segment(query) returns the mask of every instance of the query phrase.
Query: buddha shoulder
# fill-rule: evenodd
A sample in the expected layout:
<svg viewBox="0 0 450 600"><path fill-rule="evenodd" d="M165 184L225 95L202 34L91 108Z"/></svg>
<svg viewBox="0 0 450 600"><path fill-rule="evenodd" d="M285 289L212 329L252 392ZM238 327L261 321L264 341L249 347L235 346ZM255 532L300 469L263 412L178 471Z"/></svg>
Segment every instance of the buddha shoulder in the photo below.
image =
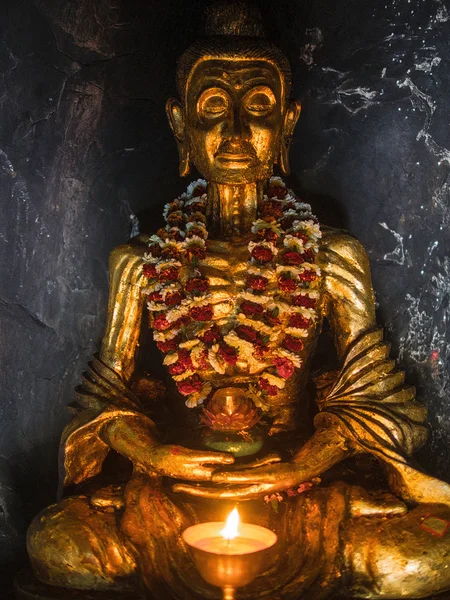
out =
<svg viewBox="0 0 450 600"><path fill-rule="evenodd" d="M128 277L142 273L142 266L144 262L144 256L148 249L148 236L144 235L138 235L127 243L115 247L111 252L109 258L109 271L111 279L118 276L123 277L124 275Z"/></svg>
<svg viewBox="0 0 450 600"><path fill-rule="evenodd" d="M326 226L322 226L322 237L319 250L319 261L324 274L336 274L336 271L347 271L354 274L369 275L370 271L370 267L367 254L362 244L354 237L344 230Z"/></svg>

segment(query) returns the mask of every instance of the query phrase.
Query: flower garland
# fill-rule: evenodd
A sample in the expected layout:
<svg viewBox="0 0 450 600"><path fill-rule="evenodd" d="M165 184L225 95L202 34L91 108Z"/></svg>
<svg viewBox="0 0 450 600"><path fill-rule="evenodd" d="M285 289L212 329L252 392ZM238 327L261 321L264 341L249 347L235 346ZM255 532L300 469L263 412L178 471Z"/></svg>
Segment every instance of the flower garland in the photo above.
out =
<svg viewBox="0 0 450 600"><path fill-rule="evenodd" d="M236 295L234 312L225 319L216 320L209 279L202 273L202 261L206 255L206 182L201 179L190 184L184 194L165 206L163 214L167 225L150 238L148 251L144 258L143 272L148 279L147 294L156 344L165 357L164 362L189 407L199 406L213 391L207 375L215 372L224 374L240 360L246 361L249 372L255 374L256 382L248 392L259 406L265 406L270 396L276 396L301 365L304 341L317 317L316 308L320 270L315 262L321 231L309 205L300 201L279 177L272 177L262 202L259 217L252 225L253 240L248 244L249 255L245 288Z"/></svg>

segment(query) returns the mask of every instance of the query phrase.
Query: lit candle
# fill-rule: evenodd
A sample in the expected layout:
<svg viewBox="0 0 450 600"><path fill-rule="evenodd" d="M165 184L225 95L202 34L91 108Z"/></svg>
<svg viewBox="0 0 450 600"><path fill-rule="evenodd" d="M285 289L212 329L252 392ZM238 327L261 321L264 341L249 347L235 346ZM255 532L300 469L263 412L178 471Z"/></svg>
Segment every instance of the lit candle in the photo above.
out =
<svg viewBox="0 0 450 600"><path fill-rule="evenodd" d="M277 541L277 535L265 527L240 522L238 511L234 509L225 522L208 522L192 526L184 531L183 536L185 542L189 545L198 570L204 579L211 584L223 588L223 598L230 599L234 598L234 589L247 585L264 570L269 558L267 552Z"/></svg>
<svg viewBox="0 0 450 600"><path fill-rule="evenodd" d="M190 533L192 534L184 539L190 544L201 550L216 554L235 555L239 555L261 551L267 549L276 542L276 535L268 529L249 524L240 524L240 518L236 507L228 517L225 524L218 522L204 523L199 526L193 527L202 528Z"/></svg>

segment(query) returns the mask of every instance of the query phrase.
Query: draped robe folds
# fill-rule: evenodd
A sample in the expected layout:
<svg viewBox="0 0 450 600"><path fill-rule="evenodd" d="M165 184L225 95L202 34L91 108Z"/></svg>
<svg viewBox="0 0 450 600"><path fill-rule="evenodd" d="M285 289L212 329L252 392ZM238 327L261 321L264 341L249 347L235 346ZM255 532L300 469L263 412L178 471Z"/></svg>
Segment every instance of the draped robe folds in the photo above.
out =
<svg viewBox="0 0 450 600"><path fill-rule="evenodd" d="M404 384L404 374L395 368L395 362L389 358L389 344L384 341L382 329L375 323L374 300L367 256L358 241L343 231L324 227L317 261L322 271L319 317L329 320L341 366L339 371L318 381L316 428L338 428L358 451L373 454L385 468L391 491L409 504L424 503L450 504L450 486L424 473L411 463L410 456L427 440L426 409L416 401L414 388ZM78 402L82 409L65 431L62 440L63 475L64 485L83 483L99 473L110 448L102 441L99 431L109 420L128 414L149 423L129 385L134 369L134 356L145 308L145 289L147 281L142 272L143 256L146 250L145 239L139 239L133 243L114 249L110 261L111 284L107 326L100 354L92 360L77 393ZM122 518L122 532L151 566L163 575L164 567L154 563L168 561L167 548L176 556L180 543L179 534L185 526L205 517L196 515L195 502L185 498L164 495L159 477L135 470L125 493L125 506ZM288 502L283 519L299 519L305 523L289 530L299 539L315 537L305 524L310 518L317 530L331 528L309 560L316 570L310 569L313 579L321 568L321 581L333 578L331 572L339 544L337 531L331 532L333 522L337 527L345 512L342 499L346 492L340 483L317 489ZM153 518L170 521L171 527L162 527L163 533L158 534L153 523L142 526L139 532L136 523ZM186 595L190 586L195 589L195 582L179 582ZM289 586L299 582L291 573ZM157 545L151 535L164 537ZM267 511L262 521L271 526ZM313 339L310 343L311 352L315 345ZM320 585L314 593L319 597ZM323 554L322 562L316 559Z"/></svg>

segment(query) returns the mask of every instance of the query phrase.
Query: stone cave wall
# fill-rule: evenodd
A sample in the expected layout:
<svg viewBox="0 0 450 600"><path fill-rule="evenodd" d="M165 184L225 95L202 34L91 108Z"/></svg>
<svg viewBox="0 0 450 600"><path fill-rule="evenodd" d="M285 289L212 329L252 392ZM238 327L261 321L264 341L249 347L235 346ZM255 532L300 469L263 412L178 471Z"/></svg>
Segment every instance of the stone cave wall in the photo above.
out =
<svg viewBox="0 0 450 600"><path fill-rule="evenodd" d="M176 151L164 113L165 100L175 93L174 76L176 57L196 36L205 2L141 0L4 0L0 5L0 456L0 564L6 566L23 556L23 532L32 515L56 498L58 436L70 416L66 407L73 399L73 390L91 354L98 349L104 324L107 295L107 257L113 246L126 241L139 222L142 229L155 229L164 203L182 191L185 185L178 177ZM433 473L450 479L450 463L447 448L450 431L449 238L450 162L449 108L450 104L450 17L445 0L394 0L390 2L343 0L260 0L261 9L274 39L284 48L294 67L294 93L302 99L303 113L291 147L292 187L302 189L324 222L346 227L364 243L371 261L379 314L398 360L429 410L433 433L420 459Z"/></svg>

